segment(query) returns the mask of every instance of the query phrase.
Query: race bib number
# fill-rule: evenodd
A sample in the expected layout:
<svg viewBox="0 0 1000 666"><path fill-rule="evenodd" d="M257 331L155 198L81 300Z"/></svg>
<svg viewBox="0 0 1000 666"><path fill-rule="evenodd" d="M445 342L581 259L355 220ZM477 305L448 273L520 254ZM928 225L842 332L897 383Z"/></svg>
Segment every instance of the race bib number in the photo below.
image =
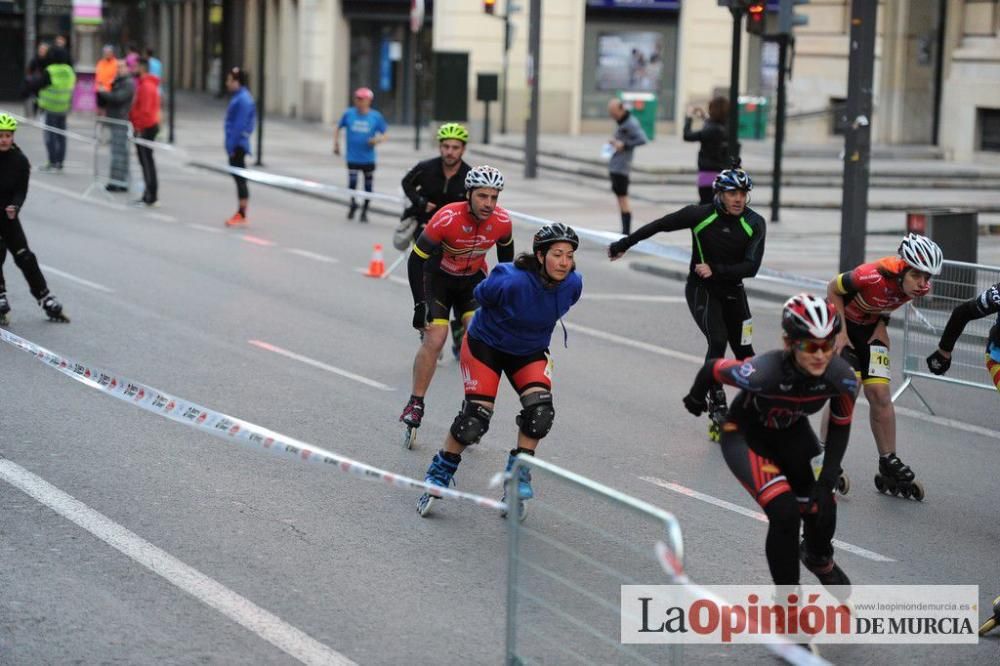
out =
<svg viewBox="0 0 1000 666"><path fill-rule="evenodd" d="M869 367L868 376L874 378L891 379L890 368L890 359L889 350L886 346L872 344L869 348Z"/></svg>
<svg viewBox="0 0 1000 666"><path fill-rule="evenodd" d="M753 324L752 318L748 318L747 320L743 321L742 326L741 341L741 345L747 346L752 344Z"/></svg>
<svg viewBox="0 0 1000 666"><path fill-rule="evenodd" d="M554 365L554 361L550 355L546 354L547 360L544 372L545 377L551 380L553 372Z"/></svg>

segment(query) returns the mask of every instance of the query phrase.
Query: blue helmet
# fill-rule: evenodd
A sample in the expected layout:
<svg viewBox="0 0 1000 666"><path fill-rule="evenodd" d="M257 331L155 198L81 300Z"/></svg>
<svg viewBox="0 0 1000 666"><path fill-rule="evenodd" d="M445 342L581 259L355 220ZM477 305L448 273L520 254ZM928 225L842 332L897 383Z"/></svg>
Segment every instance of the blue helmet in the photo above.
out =
<svg viewBox="0 0 1000 666"><path fill-rule="evenodd" d="M749 174L740 168L733 168L724 170L717 175L713 183L713 192L717 193L727 191L742 190L748 192L753 188L752 180Z"/></svg>

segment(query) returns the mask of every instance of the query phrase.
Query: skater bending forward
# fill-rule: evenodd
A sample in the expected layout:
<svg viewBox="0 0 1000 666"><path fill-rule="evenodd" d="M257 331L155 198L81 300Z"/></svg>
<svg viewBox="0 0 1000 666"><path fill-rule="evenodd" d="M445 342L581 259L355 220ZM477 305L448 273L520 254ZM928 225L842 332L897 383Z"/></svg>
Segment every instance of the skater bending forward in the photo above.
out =
<svg viewBox="0 0 1000 666"><path fill-rule="evenodd" d="M522 409L516 420L518 426L517 445L508 455L506 470L511 471L517 453L534 454L540 440L548 434L554 422L555 412L551 387L552 363L548 350L554 326L580 298L583 284L581 276L575 272L574 255L579 243L577 235L570 227L558 223L542 227L534 236L531 254L523 253L512 263L499 263L484 281L475 287L475 298L480 306L471 321L461 347L460 360L464 384L465 398L445 440L444 448L435 455L426 473L425 482L445 488L450 485L467 446L478 443L489 428L501 375L505 374L520 398ZM523 500L533 497L530 470L521 466L518 478L505 484L504 501L510 491L509 484L516 483L519 497ZM427 492L419 498L417 510L422 517L427 515L436 497Z"/></svg>
<svg viewBox="0 0 1000 666"><path fill-rule="evenodd" d="M771 351L743 361L712 358L701 370L683 404L696 417L707 409L706 390L715 381L740 389L721 428L721 448L728 467L766 513L769 523L765 549L771 575L776 586L800 584L800 559L823 585L850 585L850 581L834 561L832 541L836 525L835 489L841 472L841 463L847 446L857 384L853 369L846 361L834 355L835 339L843 324L835 308L824 299L802 293L785 302L782 314L784 349ZM821 410L828 401L831 407L824 466L817 480L810 462L821 450L807 417ZM799 544L800 526L804 526L804 541Z"/></svg>

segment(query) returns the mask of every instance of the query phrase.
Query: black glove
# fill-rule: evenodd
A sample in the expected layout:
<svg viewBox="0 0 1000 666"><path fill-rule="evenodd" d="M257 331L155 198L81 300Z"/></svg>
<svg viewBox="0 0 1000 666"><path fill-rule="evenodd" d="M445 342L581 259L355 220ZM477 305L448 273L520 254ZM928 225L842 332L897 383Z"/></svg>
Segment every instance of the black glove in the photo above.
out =
<svg viewBox="0 0 1000 666"><path fill-rule="evenodd" d="M626 238L622 238L609 244L608 249L608 255L610 259L618 255L623 254L629 250L629 245Z"/></svg>
<svg viewBox="0 0 1000 666"><path fill-rule="evenodd" d="M414 307L414 312L412 326L419 331L423 331L427 326L427 305L424 301L417 303Z"/></svg>
<svg viewBox="0 0 1000 666"><path fill-rule="evenodd" d="M690 393L683 398L684 407L694 416L700 416L708 409L707 401L703 398L699 398Z"/></svg>
<svg viewBox="0 0 1000 666"><path fill-rule="evenodd" d="M939 350L936 350L926 358L926 362L929 369L934 375L942 375L946 373L950 367L951 363L951 359L944 356Z"/></svg>
<svg viewBox="0 0 1000 666"><path fill-rule="evenodd" d="M834 509L836 504L833 492L833 484L821 476L814 486L810 498L810 512L816 513L819 519L830 516Z"/></svg>

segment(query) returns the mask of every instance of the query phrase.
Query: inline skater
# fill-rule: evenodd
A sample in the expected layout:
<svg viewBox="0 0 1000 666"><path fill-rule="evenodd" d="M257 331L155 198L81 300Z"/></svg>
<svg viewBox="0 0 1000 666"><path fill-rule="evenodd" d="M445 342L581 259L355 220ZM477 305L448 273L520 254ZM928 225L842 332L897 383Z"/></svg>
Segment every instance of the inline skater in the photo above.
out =
<svg viewBox="0 0 1000 666"><path fill-rule="evenodd" d="M519 427L516 448L509 452L506 469L509 474L517 454L534 455L540 440L550 432L555 416L552 395L552 363L548 350L554 326L581 297L583 282L575 267L574 255L579 243L577 235L569 226L558 223L542 227L534 235L531 254L522 253L515 262L498 264L486 280L476 286L474 294L480 307L470 324L462 345L461 360L465 398L445 440L444 448L435 455L426 473L426 482L442 487L450 486L465 447L478 443L489 428L501 375L505 374L520 397L522 409L516 420ZM506 501L512 483L516 482L518 495L523 500L533 497L530 470L521 466L517 480L507 480L502 501ZM430 492L419 497L417 509L421 516L428 515L435 498ZM524 519L523 505L519 518Z"/></svg>
<svg viewBox="0 0 1000 666"><path fill-rule="evenodd" d="M340 129L344 128L347 145L346 158L348 173L348 186L350 190L356 190L359 170L362 174L364 191L370 194L373 190L373 178L376 165L376 146L387 140L387 124L381 113L373 108L374 93L370 88L362 87L354 91L354 104L343 113L335 130L333 151L335 155L340 155ZM367 223L370 198L364 197L361 206L360 222ZM347 219L352 220L358 208L355 197L351 196Z"/></svg>
<svg viewBox="0 0 1000 666"><path fill-rule="evenodd" d="M409 231L409 227L404 227L405 220L412 219L415 223L412 231L404 241L407 246L416 240L437 209L445 205L462 201L465 197L464 179L471 167L463 159L469 136L468 129L459 123L449 122L440 126L437 133L439 144L439 156L418 163L402 178L402 188L411 205L402 215L404 222L400 228ZM452 353L458 359L464 326L460 318L456 316L450 321L453 342ZM404 250L405 246L397 245L397 249Z"/></svg>
<svg viewBox="0 0 1000 666"><path fill-rule="evenodd" d="M26 198L29 182L31 167L27 158L14 142L14 134L17 128L17 121L7 113L0 113L0 205L3 209L3 214L0 218L0 325L8 326L10 309L2 269L8 249L13 256L15 263L22 272L31 292L50 320L67 323L69 319L65 314L59 301L50 293L36 257L30 249L18 215Z"/></svg>
<svg viewBox="0 0 1000 666"><path fill-rule="evenodd" d="M752 319L743 285L743 279L755 276L761 265L765 244L766 226L763 218L747 206L752 185L751 177L739 167L722 171L713 182L714 200L711 204L692 205L667 215L610 244L608 254L612 261L619 259L632 246L656 233L690 229L692 236L692 257L686 287L686 299L695 322L708 341L706 359L724 357L727 343L738 360L754 356L752 344ZM709 437L714 441L719 441L719 425L725 418L726 396L722 386L716 383L709 386Z"/></svg>
<svg viewBox="0 0 1000 666"><path fill-rule="evenodd" d="M504 175L494 167L484 165L471 168L464 179L465 201L444 205L436 212L419 237L408 259L408 277L414 302L413 328L423 332L423 340L414 360L412 393L399 419L407 426L405 445L411 447L424 412L424 397L435 372L437 360L446 340L449 314L453 310L460 320L467 322L478 306L473 293L477 284L487 276L486 254L495 244L498 262L511 262L515 256L510 215L496 203L504 186Z"/></svg>
<svg viewBox="0 0 1000 666"><path fill-rule="evenodd" d="M874 262L863 264L848 272L840 274L828 283L827 296L846 323L837 338L837 350L855 369L870 405L870 424L880 458L875 483L880 492L889 491L894 495L923 500L924 490L912 471L896 454L895 414L890 389L889 338L887 328L890 313L914 299L929 293L931 277L940 273L944 255L936 244L925 237L910 233L903 239L898 249L898 256L884 257Z"/></svg>
<svg viewBox="0 0 1000 666"><path fill-rule="evenodd" d="M850 580L833 559L832 539L836 529L836 504L834 492L841 471L840 466L848 443L857 383L851 365L834 355L836 337L843 323L834 306L823 299L807 294L798 294L784 303L782 318L784 348L741 361L721 358L711 359L702 368L683 404L695 417L707 410L706 391L716 381L741 389L722 426L721 449L728 467L766 513L769 523L765 549L771 575L775 585L797 585L800 581L800 560L825 585L850 585ZM807 417L821 410L827 402L830 406L828 435L823 470L816 478L810 461L821 449ZM799 543L800 525L804 528L804 540Z"/></svg>
<svg viewBox="0 0 1000 666"><path fill-rule="evenodd" d="M985 364L995 386L1000 392L1000 281L977 296L956 306L953 310L938 345L938 349L926 358L926 362L931 372L937 375L944 375L950 367L953 348L969 321L997 314L997 320L990 329L987 343Z"/></svg>

